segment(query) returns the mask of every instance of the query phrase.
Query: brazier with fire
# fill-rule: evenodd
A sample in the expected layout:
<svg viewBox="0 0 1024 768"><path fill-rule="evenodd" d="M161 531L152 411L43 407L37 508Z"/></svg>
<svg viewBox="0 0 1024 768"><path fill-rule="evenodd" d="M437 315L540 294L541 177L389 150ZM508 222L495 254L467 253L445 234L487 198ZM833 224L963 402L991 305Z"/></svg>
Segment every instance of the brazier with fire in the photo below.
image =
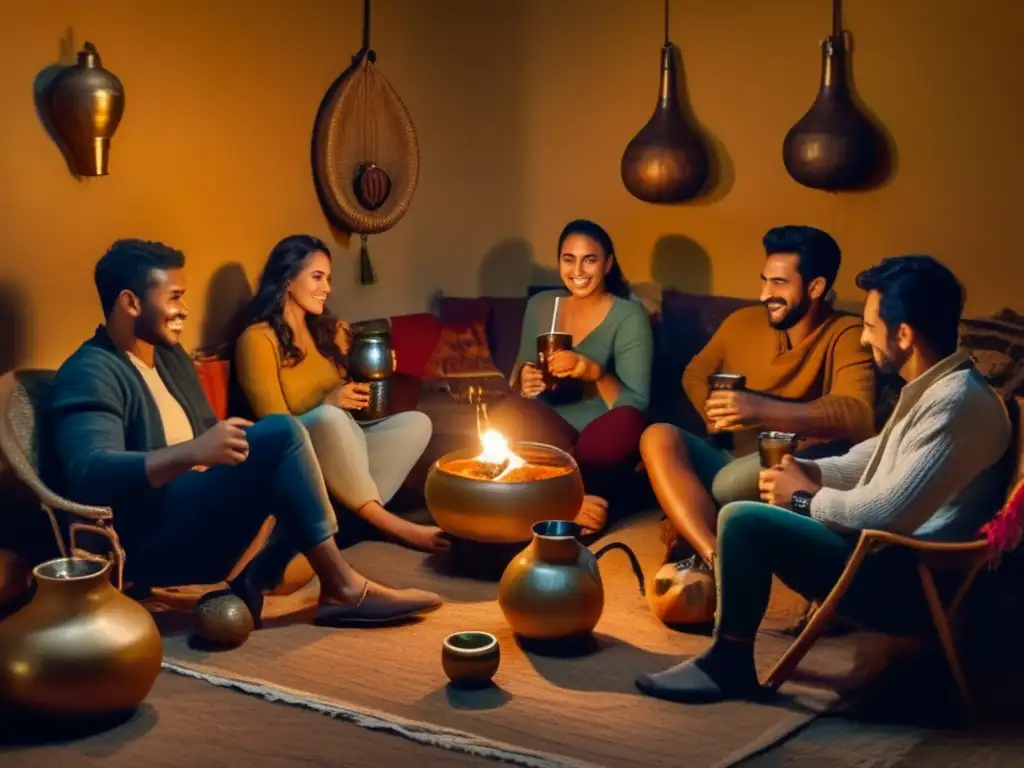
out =
<svg viewBox="0 0 1024 768"><path fill-rule="evenodd" d="M574 520L583 501L584 489L578 466L571 455L555 447L539 443L523 442L509 444L495 430L487 430L481 436L483 451L468 449L449 453L437 460L429 470L425 488L426 503L437 525L448 534L462 541L498 545L524 545L533 538L532 527L539 522L549 520Z"/></svg>

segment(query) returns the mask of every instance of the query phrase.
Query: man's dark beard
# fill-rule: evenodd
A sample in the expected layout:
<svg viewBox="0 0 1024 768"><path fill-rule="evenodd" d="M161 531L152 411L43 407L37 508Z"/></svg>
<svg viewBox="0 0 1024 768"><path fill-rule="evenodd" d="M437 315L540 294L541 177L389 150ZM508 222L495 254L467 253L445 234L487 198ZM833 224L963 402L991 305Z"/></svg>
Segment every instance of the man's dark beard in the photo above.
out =
<svg viewBox="0 0 1024 768"><path fill-rule="evenodd" d="M805 317L811 308L811 299L805 292L798 303L792 307L782 320L777 323L772 323L773 327L779 330L786 331L793 327ZM763 302L767 308L768 302Z"/></svg>
<svg viewBox="0 0 1024 768"><path fill-rule="evenodd" d="M902 355L898 350L895 352L886 351L885 358L881 365L877 366L882 377L890 378L894 380L900 380L900 370L906 361L906 355Z"/></svg>
<svg viewBox="0 0 1024 768"><path fill-rule="evenodd" d="M168 341L158 332L158 328L162 321L151 309L144 305L141 314L135 320L133 328L133 332L136 338L156 346L168 347Z"/></svg>

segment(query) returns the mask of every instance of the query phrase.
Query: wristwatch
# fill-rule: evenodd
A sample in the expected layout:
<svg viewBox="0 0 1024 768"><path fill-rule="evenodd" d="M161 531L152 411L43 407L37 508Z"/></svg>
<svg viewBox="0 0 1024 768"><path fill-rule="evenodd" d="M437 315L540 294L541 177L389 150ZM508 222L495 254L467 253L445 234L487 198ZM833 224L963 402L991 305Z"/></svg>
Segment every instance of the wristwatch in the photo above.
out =
<svg viewBox="0 0 1024 768"><path fill-rule="evenodd" d="M814 494L803 490L797 490L792 495L790 503L790 507L792 511L806 516L810 516L811 510L811 504Z"/></svg>

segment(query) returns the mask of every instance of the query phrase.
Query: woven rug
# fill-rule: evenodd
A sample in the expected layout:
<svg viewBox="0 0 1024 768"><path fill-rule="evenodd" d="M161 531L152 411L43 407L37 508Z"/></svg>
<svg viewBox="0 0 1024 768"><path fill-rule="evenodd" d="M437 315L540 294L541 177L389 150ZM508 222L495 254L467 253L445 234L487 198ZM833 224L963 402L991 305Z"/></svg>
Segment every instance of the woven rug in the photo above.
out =
<svg viewBox="0 0 1024 768"><path fill-rule="evenodd" d="M700 706L679 705L642 696L633 687L636 674L657 671L704 649L709 638L669 630L652 617L623 554L612 551L599 562L607 601L591 652L565 659L523 651L512 635L495 601L497 584L439 575L421 555L386 543L367 542L346 550L346 557L365 575L399 587L414 586L436 590L447 599L444 608L411 625L374 629L321 629L303 622L315 600L317 584L268 603L269 625L237 649L220 652L200 651L189 646L187 614L173 612L157 615L165 633L165 668L221 686L313 710L369 728L459 752L525 766L685 766L696 768L730 765L781 740L839 702L853 680L860 681L877 670L884 646L881 638L863 634L820 640L801 667L802 675L770 704L734 702ZM492 632L501 643L502 659L493 687L476 692L450 688L439 662L442 640L449 633L472 629ZM657 535L657 517L649 515L634 519L605 538L632 545L647 573L658 567L663 550ZM755 649L762 674L779 656L791 639L770 630L762 632ZM185 603L195 595L183 590L177 597Z"/></svg>

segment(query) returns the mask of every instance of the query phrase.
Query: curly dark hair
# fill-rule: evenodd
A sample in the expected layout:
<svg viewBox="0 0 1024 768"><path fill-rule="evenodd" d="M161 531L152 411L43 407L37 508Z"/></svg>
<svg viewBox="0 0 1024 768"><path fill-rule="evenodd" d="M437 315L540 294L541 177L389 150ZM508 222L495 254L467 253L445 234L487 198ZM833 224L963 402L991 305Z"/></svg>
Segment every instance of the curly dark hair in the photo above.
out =
<svg viewBox="0 0 1024 768"><path fill-rule="evenodd" d="M268 323L274 332L279 344L282 366L291 367L301 362L305 355L295 344L292 331L285 320L283 314L289 285L301 271L310 255L319 252L331 259L331 254L325 243L310 235L292 235L281 240L272 250L261 274L255 295L245 308L243 328L262 322ZM333 362L341 369L347 366L347 358L338 345L336 338L340 321L325 308L324 312L318 315L307 313L305 318L316 348L322 355Z"/></svg>
<svg viewBox="0 0 1024 768"><path fill-rule="evenodd" d="M122 291L129 290L144 302L152 277L152 272L156 270L167 270L184 268L185 258L182 252L160 242L129 238L117 240L97 263L94 272L94 278L104 317L109 318Z"/></svg>

